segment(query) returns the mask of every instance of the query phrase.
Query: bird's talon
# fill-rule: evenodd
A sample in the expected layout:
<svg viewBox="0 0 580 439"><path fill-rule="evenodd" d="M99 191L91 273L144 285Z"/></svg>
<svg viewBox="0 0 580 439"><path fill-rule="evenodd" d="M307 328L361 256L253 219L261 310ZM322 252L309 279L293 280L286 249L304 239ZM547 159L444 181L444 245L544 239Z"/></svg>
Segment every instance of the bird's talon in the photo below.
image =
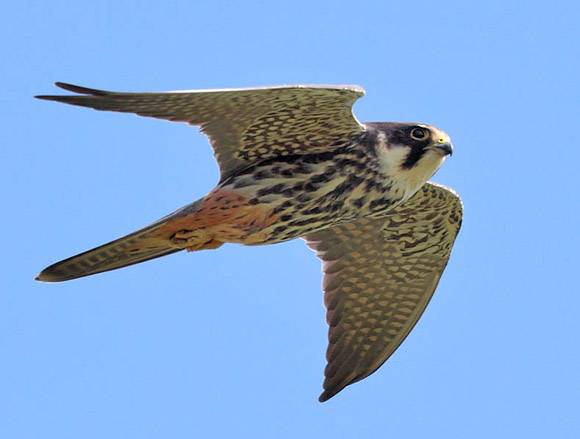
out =
<svg viewBox="0 0 580 439"><path fill-rule="evenodd" d="M170 239L174 244L179 244L181 245L191 241L198 241L201 235L192 230L188 230L184 229L177 232L172 235Z"/></svg>

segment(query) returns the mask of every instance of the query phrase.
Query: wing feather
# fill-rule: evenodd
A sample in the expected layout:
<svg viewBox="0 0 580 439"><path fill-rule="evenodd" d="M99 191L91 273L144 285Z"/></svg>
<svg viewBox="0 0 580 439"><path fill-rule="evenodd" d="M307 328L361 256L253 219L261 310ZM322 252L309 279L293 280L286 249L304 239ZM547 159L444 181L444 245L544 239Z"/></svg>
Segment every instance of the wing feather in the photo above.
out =
<svg viewBox="0 0 580 439"><path fill-rule="evenodd" d="M57 82L58 87L78 94L67 96L36 96L41 99L61 102L100 110L124 112L199 126L209 139L220 167L222 179L226 178L237 169L253 162L279 156L315 152L340 147L349 141L351 136L363 132L364 128L353 115L352 108L355 101L364 94L364 90L357 86L301 85L236 89L175 91L151 93L120 93L94 89Z"/></svg>
<svg viewBox="0 0 580 439"><path fill-rule="evenodd" d="M307 245L316 251L323 264L323 285L329 335L324 387L320 401L326 401L347 386L368 376L378 369L400 345L419 319L432 296L450 256L451 249L461 225L462 205L460 198L450 189L433 183L426 183L415 196L384 218L374 219L361 219L307 235Z"/></svg>

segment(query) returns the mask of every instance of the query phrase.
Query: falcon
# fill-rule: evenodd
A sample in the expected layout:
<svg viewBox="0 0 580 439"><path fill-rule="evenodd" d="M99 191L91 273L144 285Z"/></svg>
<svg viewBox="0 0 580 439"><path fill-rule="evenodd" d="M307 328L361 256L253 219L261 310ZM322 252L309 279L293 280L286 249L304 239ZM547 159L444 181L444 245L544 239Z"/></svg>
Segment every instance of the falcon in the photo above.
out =
<svg viewBox="0 0 580 439"><path fill-rule="evenodd" d="M208 137L219 165L220 179L216 187L202 198L126 236L52 265L42 271L35 280L46 282L60 282L116 269L185 250L194 251L217 248L226 243L261 245L278 243L301 237L322 261L324 300L329 328L327 358L321 402L328 400L344 388L372 374L389 358L413 328L432 296L447 263L462 220L462 201L452 189L427 181L453 151L448 135L433 126L419 123L374 122L360 123L353 114L352 106L365 92L358 86L305 85L147 93L119 93L57 83L58 87L77 94L37 98L102 110L123 112L195 125Z"/></svg>

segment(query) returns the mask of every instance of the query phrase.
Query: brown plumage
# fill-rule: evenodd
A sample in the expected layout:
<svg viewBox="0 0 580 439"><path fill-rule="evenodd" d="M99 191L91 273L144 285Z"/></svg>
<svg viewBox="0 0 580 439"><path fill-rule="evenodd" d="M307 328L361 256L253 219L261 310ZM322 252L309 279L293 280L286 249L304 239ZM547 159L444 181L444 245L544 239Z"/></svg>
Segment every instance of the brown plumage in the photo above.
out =
<svg viewBox="0 0 580 439"><path fill-rule="evenodd" d="M36 280L54 282L73 279L123 267L186 249L192 251L217 248L228 242L256 245L272 244L301 236L323 261L325 301L329 331L328 365L321 401L325 401L347 386L370 375L394 352L418 320L435 289L448 260L462 217L461 201L455 193L442 186L426 182L453 150L448 136L437 128L417 123L359 123L352 114L352 105L365 92L357 86L292 86L245 89L148 93L115 93L58 83L59 87L81 95L38 97L101 110L120 111L198 125L209 138L220 166L221 178L216 188L203 198L125 237L52 265L41 272Z"/></svg>

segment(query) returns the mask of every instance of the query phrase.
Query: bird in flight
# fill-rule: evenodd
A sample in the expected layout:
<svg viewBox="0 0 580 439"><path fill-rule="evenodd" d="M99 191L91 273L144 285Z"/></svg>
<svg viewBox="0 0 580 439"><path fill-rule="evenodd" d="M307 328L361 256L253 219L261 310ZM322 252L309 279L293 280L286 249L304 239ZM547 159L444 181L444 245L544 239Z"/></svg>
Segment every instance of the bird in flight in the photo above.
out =
<svg viewBox="0 0 580 439"><path fill-rule="evenodd" d="M120 268L184 250L193 251L218 248L225 243L262 245L278 243L301 237L322 261L324 300L329 328L327 358L321 402L328 400L344 388L372 374L390 357L412 329L428 304L446 265L462 219L462 201L452 189L427 181L453 151L448 134L432 126L419 123L359 122L352 113L353 103L365 93L359 86L306 85L145 93L117 93L56 82L58 87L77 94L37 98L102 110L124 112L196 125L208 137L219 165L220 179L216 187L202 198L122 238L54 264L43 270L35 280L47 282L60 282Z"/></svg>

